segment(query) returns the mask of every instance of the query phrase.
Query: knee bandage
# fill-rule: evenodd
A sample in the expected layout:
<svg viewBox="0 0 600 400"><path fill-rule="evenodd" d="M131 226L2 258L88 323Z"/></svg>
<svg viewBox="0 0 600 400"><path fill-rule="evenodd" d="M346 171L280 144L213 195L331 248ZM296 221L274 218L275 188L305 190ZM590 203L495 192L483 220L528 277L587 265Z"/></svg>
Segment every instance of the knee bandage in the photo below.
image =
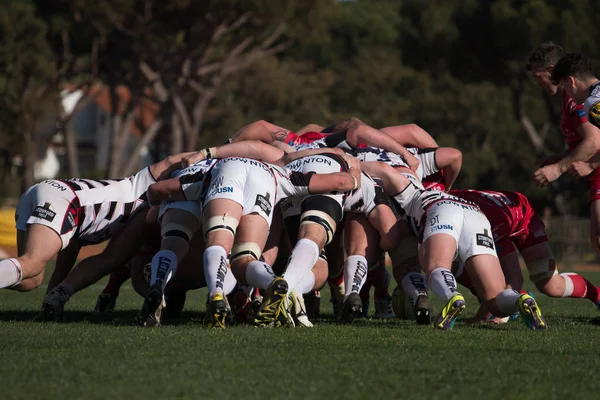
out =
<svg viewBox="0 0 600 400"><path fill-rule="evenodd" d="M204 238L211 232L220 230L224 230L229 232L233 236L235 236L236 230L239 224L238 220L228 214L225 214L221 216L215 216L210 218L204 222L203 227Z"/></svg>
<svg viewBox="0 0 600 400"><path fill-rule="evenodd" d="M317 224L323 227L325 231L326 235L326 244L332 243L331 242L336 230L336 223L334 219L329 215L323 211L311 210L312 211L307 211L302 214L300 220L300 226L307 224Z"/></svg>
<svg viewBox="0 0 600 400"><path fill-rule="evenodd" d="M189 243L190 239L192 238L194 233L191 228L180 223L170 222L166 222L161 228L162 238L171 237L178 237L184 240Z"/></svg>
<svg viewBox="0 0 600 400"><path fill-rule="evenodd" d="M231 253L231 262L242 257L248 256L253 258L258 261L261 257L262 251L258 244L251 242L241 243L233 246Z"/></svg>
<svg viewBox="0 0 600 400"><path fill-rule="evenodd" d="M527 268L529 273L529 277L532 282L536 282L545 280L551 278L558 273L555 261L553 258L543 258L543 259L527 262Z"/></svg>

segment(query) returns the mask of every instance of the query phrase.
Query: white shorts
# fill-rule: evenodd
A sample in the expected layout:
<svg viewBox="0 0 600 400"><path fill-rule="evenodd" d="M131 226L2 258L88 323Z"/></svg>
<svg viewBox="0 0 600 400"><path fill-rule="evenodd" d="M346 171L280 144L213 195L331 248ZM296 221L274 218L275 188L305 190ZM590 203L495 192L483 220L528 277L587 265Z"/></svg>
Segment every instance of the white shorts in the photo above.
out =
<svg viewBox="0 0 600 400"><path fill-rule="evenodd" d="M458 257L463 263L473 256L485 254L497 256L494 243L492 236L492 230L489 222L485 216L473 206L449 201L439 201L431 206L426 212L426 216L423 222L423 231L421 243L430 237L437 234L446 234L451 236L456 240Z"/></svg>
<svg viewBox="0 0 600 400"><path fill-rule="evenodd" d="M254 160L242 158L227 158L218 162L211 171L211 181L205 196L204 205L215 199L228 199L234 201L243 207L242 216L252 213L259 213L270 225L272 220L274 203L276 199L277 188L273 174L269 167L264 163Z"/></svg>
<svg viewBox="0 0 600 400"><path fill-rule="evenodd" d="M47 226L53 230L59 235L62 242L61 250L66 248L77 231L80 207L79 200L72 189L63 182L53 180L46 180L31 187L23 194L17 206L15 218L16 220L16 229L26 232L28 225L37 224Z"/></svg>
<svg viewBox="0 0 600 400"><path fill-rule="evenodd" d="M196 217L199 223L201 224L202 208L202 204L197 201L165 201L161 203L158 216L159 223L167 210L182 210L188 212Z"/></svg>

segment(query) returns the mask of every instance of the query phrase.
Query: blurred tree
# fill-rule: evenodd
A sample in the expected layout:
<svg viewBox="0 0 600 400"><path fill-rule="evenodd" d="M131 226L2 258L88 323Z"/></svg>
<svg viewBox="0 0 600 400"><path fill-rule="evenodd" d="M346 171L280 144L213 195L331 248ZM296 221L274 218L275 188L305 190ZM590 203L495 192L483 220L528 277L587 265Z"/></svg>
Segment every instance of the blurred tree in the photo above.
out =
<svg viewBox="0 0 600 400"><path fill-rule="evenodd" d="M2 122L0 129L0 146L8 148L10 153L22 155L24 175L22 186L26 188L34 183L33 171L39 138L36 134L40 128L40 121L47 111L56 102L57 94L54 82L55 73L53 55L48 48L45 40L46 26L35 14L35 9L30 2L14 0L0 2L0 118Z"/></svg>

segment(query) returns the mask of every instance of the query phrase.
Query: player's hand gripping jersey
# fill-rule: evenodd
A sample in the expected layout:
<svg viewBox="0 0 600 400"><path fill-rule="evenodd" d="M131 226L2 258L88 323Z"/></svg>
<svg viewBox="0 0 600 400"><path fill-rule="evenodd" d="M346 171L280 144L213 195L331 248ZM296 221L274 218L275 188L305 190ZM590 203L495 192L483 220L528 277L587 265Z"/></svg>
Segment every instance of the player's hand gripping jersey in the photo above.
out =
<svg viewBox="0 0 600 400"><path fill-rule="evenodd" d="M82 245L101 243L116 234L124 225L131 214L145 202L140 198L146 191L148 186L156 182L148 167L133 176L117 180L69 179L55 180L47 180L33 186L24 193L17 208L16 217L16 225L18 230L26 230L28 224L41 224L49 227L60 235L64 249L72 239L79 239Z"/></svg>

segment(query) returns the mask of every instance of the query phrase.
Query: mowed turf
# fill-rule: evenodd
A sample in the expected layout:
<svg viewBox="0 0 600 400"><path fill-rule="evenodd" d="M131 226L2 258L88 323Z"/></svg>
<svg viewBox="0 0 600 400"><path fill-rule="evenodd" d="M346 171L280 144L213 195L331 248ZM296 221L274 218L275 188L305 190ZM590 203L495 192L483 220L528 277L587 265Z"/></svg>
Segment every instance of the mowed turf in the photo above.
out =
<svg viewBox="0 0 600 400"><path fill-rule="evenodd" d="M44 289L25 294L0 290L0 399L172 399L283 399L287 398L368 399L400 398L413 399L533 399L598 398L600 391L598 368L600 364L600 327L595 319L599 314L591 302L536 296L551 328L546 332L530 332L519 320L500 326L468 325L459 321L452 332L441 332L404 321L361 320L351 326L338 325L331 320L331 307L323 294L322 311L325 315L313 329L256 329L249 327L236 327L225 330L206 329L201 326L205 291L189 294L184 321L154 329L138 327L133 321L143 301L126 283L118 300L118 312L111 316L97 316L90 313L101 287L96 286L76 295L67 306L67 322L62 324L33 322L42 300ZM466 317L471 316L477 308L476 300L468 295ZM600 282L600 273L584 273L593 281Z"/></svg>

